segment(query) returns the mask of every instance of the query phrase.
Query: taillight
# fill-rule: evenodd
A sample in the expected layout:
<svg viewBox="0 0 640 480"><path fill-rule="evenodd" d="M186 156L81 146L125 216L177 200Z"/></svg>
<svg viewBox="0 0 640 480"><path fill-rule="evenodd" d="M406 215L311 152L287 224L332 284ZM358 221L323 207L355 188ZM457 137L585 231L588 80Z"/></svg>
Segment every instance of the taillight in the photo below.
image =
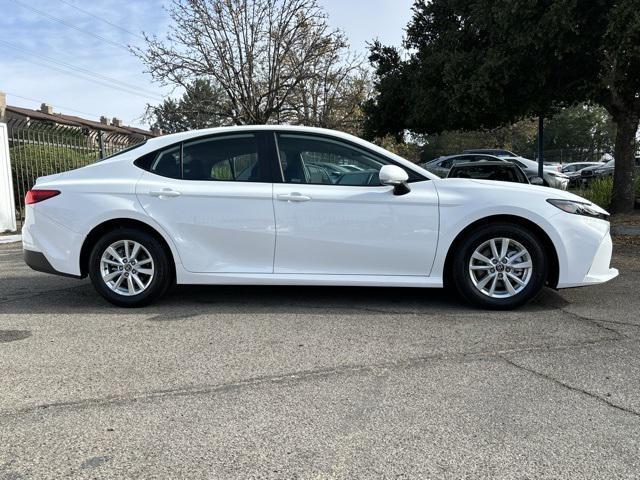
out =
<svg viewBox="0 0 640 480"><path fill-rule="evenodd" d="M34 204L43 201L56 196L62 193L58 190L45 190L36 189L34 190L29 190L25 197L25 205Z"/></svg>

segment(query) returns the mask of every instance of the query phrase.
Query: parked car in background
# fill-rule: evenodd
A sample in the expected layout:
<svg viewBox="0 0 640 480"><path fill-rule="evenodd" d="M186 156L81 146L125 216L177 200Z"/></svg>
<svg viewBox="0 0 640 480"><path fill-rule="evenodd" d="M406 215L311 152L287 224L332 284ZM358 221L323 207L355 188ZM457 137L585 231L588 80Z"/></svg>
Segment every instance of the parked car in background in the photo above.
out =
<svg viewBox="0 0 640 480"><path fill-rule="evenodd" d="M603 164L603 163L585 168L580 171L582 184L587 184L595 179L610 176L612 176L614 172L615 160L611 160Z"/></svg>
<svg viewBox="0 0 640 480"><path fill-rule="evenodd" d="M495 162L504 162L500 158L492 155L484 154L457 154L459 155L443 156L421 165L419 166L443 178L447 177L452 166L458 163L473 163L490 161Z"/></svg>
<svg viewBox="0 0 640 480"><path fill-rule="evenodd" d="M577 172L587 167L596 166L601 166L605 164L602 162L572 162L574 163L562 164L562 173L568 174Z"/></svg>
<svg viewBox="0 0 640 480"><path fill-rule="evenodd" d="M26 196L26 216L22 234L25 262L35 270L81 278L89 276L96 290L113 304L131 307L147 304L163 295L174 283L208 285L301 285L427 287L439 288L450 281L470 301L485 308L512 309L534 298L544 286L566 288L603 283L619 275L610 265L612 245L608 212L587 200L567 192L511 183L461 179L441 179L409 161L368 142L345 133L320 129L269 125L206 129L158 137L86 167L40 178ZM348 173L348 184L334 184L323 167L305 165L311 159L359 166L361 171Z"/></svg>
<svg viewBox="0 0 640 480"><path fill-rule="evenodd" d="M554 166L543 166L543 178L544 185L562 190L567 190L569 183L569 177L563 173L558 171ZM536 176L538 176L538 163L532 160L521 157L501 157L501 159L515 164L521 168L529 178Z"/></svg>
<svg viewBox="0 0 640 480"><path fill-rule="evenodd" d="M452 166L447 177L448 178L465 178L500 181L528 184L531 183L529 179L519 166L512 163L501 161L489 161L485 162L458 163ZM534 176L534 183L542 184L542 180Z"/></svg>
<svg viewBox="0 0 640 480"><path fill-rule="evenodd" d="M579 186L581 181L581 170L587 167L598 166L604 165L602 162L575 162L571 163L562 165L562 172L569 177L569 187L575 186Z"/></svg>

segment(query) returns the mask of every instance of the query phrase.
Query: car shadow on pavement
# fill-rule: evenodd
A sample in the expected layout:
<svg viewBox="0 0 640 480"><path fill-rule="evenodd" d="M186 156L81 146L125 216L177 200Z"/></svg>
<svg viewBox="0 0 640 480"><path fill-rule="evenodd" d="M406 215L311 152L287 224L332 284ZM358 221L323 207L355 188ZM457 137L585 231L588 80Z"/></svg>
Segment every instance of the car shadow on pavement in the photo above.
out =
<svg viewBox="0 0 640 480"><path fill-rule="evenodd" d="M262 314L285 313L334 313L351 314L361 312L369 314L482 314L482 310L469 305L452 289L432 289L375 287L250 286L176 286L162 298L153 304L143 308L127 309L115 307L98 295L87 280L78 280L57 289L47 282L46 286L39 283L40 277L30 277L17 280L29 283L30 290L0 297L0 314L89 314L112 315L124 314L148 317L159 320L176 318L185 318L208 313L247 313ZM534 301L521 309L528 311L535 311L560 308L568 303L560 294L550 289L545 289Z"/></svg>

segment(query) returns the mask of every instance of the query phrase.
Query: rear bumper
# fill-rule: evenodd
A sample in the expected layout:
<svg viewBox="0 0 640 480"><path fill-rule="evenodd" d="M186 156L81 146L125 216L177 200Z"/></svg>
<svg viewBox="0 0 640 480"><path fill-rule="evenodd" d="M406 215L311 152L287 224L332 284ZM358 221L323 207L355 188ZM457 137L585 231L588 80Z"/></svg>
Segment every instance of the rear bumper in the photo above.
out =
<svg viewBox="0 0 640 480"><path fill-rule="evenodd" d="M61 272L55 269L47 259L43 253L31 250L26 249L23 251L24 255L24 260L27 265L31 268L36 271L52 274L69 277L76 278L83 278L80 276Z"/></svg>
<svg viewBox="0 0 640 480"><path fill-rule="evenodd" d="M76 278L81 278L80 263L80 248L84 239L83 236L60 224L36 208L37 205L27 205L25 221L22 230L22 242L25 253L25 260L29 266L35 270L69 276ZM36 253L41 254L44 258L45 264L39 257Z"/></svg>

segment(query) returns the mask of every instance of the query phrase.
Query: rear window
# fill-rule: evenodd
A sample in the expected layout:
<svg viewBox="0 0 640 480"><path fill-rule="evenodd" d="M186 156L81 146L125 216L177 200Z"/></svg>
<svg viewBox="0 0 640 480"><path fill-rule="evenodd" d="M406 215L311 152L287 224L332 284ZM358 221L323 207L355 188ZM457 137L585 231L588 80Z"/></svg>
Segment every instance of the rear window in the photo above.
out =
<svg viewBox="0 0 640 480"><path fill-rule="evenodd" d="M137 144L131 146L112 154L106 157L104 157L96 161L98 162L113 158L119 156L137 149L141 147L146 144L147 140L146 139L141 142Z"/></svg>
<svg viewBox="0 0 640 480"><path fill-rule="evenodd" d="M455 167L454 166L449 176L451 178L467 178L493 180L522 183L526 183L528 182L526 178L519 169L512 166L483 165L480 163L476 165Z"/></svg>

